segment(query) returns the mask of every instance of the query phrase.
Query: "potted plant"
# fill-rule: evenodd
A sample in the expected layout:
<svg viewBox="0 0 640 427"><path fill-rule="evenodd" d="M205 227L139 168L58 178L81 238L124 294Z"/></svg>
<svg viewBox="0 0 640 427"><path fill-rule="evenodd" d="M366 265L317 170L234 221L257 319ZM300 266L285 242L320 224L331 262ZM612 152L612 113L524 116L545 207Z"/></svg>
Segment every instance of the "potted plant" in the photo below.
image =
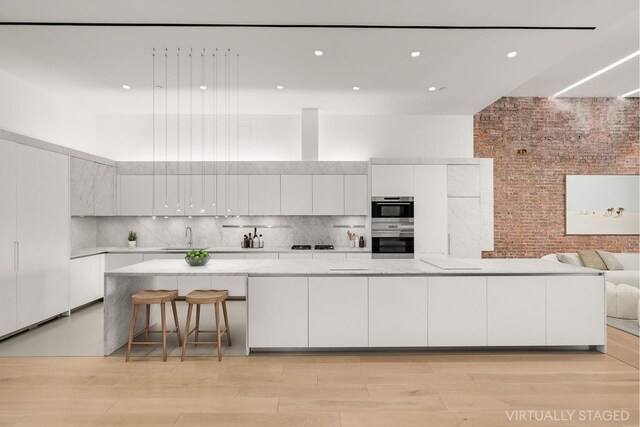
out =
<svg viewBox="0 0 640 427"><path fill-rule="evenodd" d="M130 229L128 236L128 243L130 248L132 248L136 247L137 237L137 233L131 230Z"/></svg>
<svg viewBox="0 0 640 427"><path fill-rule="evenodd" d="M618 216L620 216L621 217L624 210L624 208L623 207L619 207L617 211Z"/></svg>

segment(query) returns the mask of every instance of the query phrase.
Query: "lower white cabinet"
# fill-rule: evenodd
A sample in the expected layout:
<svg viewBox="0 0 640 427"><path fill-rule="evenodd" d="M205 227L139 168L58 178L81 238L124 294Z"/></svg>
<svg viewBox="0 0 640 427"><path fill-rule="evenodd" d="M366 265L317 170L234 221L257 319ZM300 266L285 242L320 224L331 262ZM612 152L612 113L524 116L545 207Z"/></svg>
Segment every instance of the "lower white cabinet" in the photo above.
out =
<svg viewBox="0 0 640 427"><path fill-rule="evenodd" d="M99 255L80 258L70 260L69 289L69 302L70 310L101 298L102 293L100 288L101 280L101 264Z"/></svg>
<svg viewBox="0 0 640 427"><path fill-rule="evenodd" d="M177 279L177 284L178 294L181 296L186 296L190 292L196 290L212 290L212 276L178 276ZM176 289L175 287L169 289Z"/></svg>
<svg viewBox="0 0 640 427"><path fill-rule="evenodd" d="M368 347L368 277L309 277L309 347Z"/></svg>
<svg viewBox="0 0 640 427"><path fill-rule="evenodd" d="M236 297L246 297L247 293L246 288L247 276L212 276L212 289L219 290L228 290L229 296Z"/></svg>
<svg viewBox="0 0 640 427"><path fill-rule="evenodd" d="M545 312L546 308L545 294L546 278L542 276L505 276L503 277L487 277L487 316L488 346L529 346L546 344L546 332L545 328L546 316Z"/></svg>
<svg viewBox="0 0 640 427"><path fill-rule="evenodd" d="M603 277L578 276L574 277L564 276L553 276L546 279L547 334L547 345L605 345L605 294Z"/></svg>
<svg viewBox="0 0 640 427"><path fill-rule="evenodd" d="M487 346L487 322L486 277L430 277L428 291L428 346Z"/></svg>
<svg viewBox="0 0 640 427"><path fill-rule="evenodd" d="M107 254L106 259L106 266L105 271L112 271L116 269L139 263L144 262L144 255L140 253L134 253L132 254Z"/></svg>
<svg viewBox="0 0 640 427"><path fill-rule="evenodd" d="M267 347L300 348L309 346L308 323L308 279L304 277L250 277L248 283L249 290L248 311L248 346L255 348Z"/></svg>
<svg viewBox="0 0 640 427"><path fill-rule="evenodd" d="M312 259L313 257L311 252L310 251L304 252L305 251L302 251L298 252L284 252L279 254L279 259Z"/></svg>
<svg viewBox="0 0 640 427"><path fill-rule="evenodd" d="M365 252L363 253L356 252L352 253L346 253L346 258L349 259L355 259L370 260L371 258L371 253Z"/></svg>
<svg viewBox="0 0 640 427"><path fill-rule="evenodd" d="M343 260L347 258L346 253L340 253L332 252L326 251L328 252L314 252L312 256L314 260L315 259L334 259L339 260L337 259Z"/></svg>
<svg viewBox="0 0 640 427"><path fill-rule="evenodd" d="M278 253L276 252L262 252L260 253L246 253L244 257L246 258L244 259L278 259L279 257Z"/></svg>
<svg viewBox="0 0 640 427"><path fill-rule="evenodd" d="M174 276L159 276L155 277L155 281L162 289L169 290L173 290L178 288L178 278ZM183 259L185 255L173 253L171 254L143 254L143 261L147 261L157 259Z"/></svg>
<svg viewBox="0 0 640 427"><path fill-rule="evenodd" d="M369 347L415 347L427 345L427 287L428 279L424 277L369 277Z"/></svg>

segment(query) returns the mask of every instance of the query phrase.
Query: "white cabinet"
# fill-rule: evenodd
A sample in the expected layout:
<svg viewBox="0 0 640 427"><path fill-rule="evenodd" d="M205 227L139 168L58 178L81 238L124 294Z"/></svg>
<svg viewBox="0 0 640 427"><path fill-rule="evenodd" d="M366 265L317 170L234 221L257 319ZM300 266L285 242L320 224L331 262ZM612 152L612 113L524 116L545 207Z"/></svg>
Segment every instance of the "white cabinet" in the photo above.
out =
<svg viewBox="0 0 640 427"><path fill-rule="evenodd" d="M216 215L217 210L216 205L217 194L216 179L216 175L186 175L182 176L184 192L184 211L186 215L199 216L210 215Z"/></svg>
<svg viewBox="0 0 640 427"><path fill-rule="evenodd" d="M133 253L131 254L107 254L106 259L105 271L109 272L120 268L135 264L140 263L144 261L144 255L140 253Z"/></svg>
<svg viewBox="0 0 640 427"><path fill-rule="evenodd" d="M212 284L212 276L178 276L177 279L177 284L178 294L181 296L186 296L190 292L196 290L208 290L213 289ZM168 289L176 289L175 287Z"/></svg>
<svg viewBox="0 0 640 427"><path fill-rule="evenodd" d="M480 197L480 165L475 164L461 165L454 165L452 164L447 166L448 184L447 189L448 197Z"/></svg>
<svg viewBox="0 0 640 427"><path fill-rule="evenodd" d="M369 347L378 347L427 346L427 277L369 277Z"/></svg>
<svg viewBox="0 0 640 427"><path fill-rule="evenodd" d="M73 259L70 262L69 287L69 301L70 309L73 309L101 298L100 283L101 283L100 276L101 271L100 266L100 256L91 256Z"/></svg>
<svg viewBox="0 0 640 427"><path fill-rule="evenodd" d="M487 316L486 293L486 277L430 277L428 285L428 346L487 346Z"/></svg>
<svg viewBox="0 0 640 427"><path fill-rule="evenodd" d="M153 178L155 182L153 202L153 214L161 216L177 216L184 215L185 211L184 198L184 176L174 175L157 175Z"/></svg>
<svg viewBox="0 0 640 427"><path fill-rule="evenodd" d="M346 254L346 258L349 259L353 259L370 260L371 258L371 253L367 252L349 252L347 253Z"/></svg>
<svg viewBox="0 0 640 427"><path fill-rule="evenodd" d="M281 175L281 215L313 215L312 179L313 179L312 175Z"/></svg>
<svg viewBox="0 0 640 427"><path fill-rule="evenodd" d="M344 215L345 211L344 206L344 175L313 175L313 215Z"/></svg>
<svg viewBox="0 0 640 427"><path fill-rule="evenodd" d="M259 253L253 252L255 253L246 253L245 255L245 259L278 259L279 257L277 252L263 252Z"/></svg>
<svg viewBox="0 0 640 427"><path fill-rule="evenodd" d="M153 185L154 179L153 175L120 175L118 178L118 196L117 211L119 216L135 216L152 215L154 210L153 199ZM164 203L162 203L162 211L157 212L159 216L165 210ZM157 203L164 201L164 192L161 198Z"/></svg>
<svg viewBox="0 0 640 427"><path fill-rule="evenodd" d="M372 196L414 196L414 165L372 165Z"/></svg>
<svg viewBox="0 0 640 427"><path fill-rule="evenodd" d="M67 311L69 307L69 262L70 258L69 241L70 205L69 194L69 157L64 155L19 144L16 147L17 173L17 238L19 242L18 255L17 294L17 327L21 328Z"/></svg>
<svg viewBox="0 0 640 427"><path fill-rule="evenodd" d="M312 254L313 259L331 259L342 260L346 259L346 254L344 253L325 251L326 252L313 252L313 256Z"/></svg>
<svg viewBox="0 0 640 427"><path fill-rule="evenodd" d="M480 210L480 198L468 197L470 198L448 198L447 202L448 206L448 213L447 217L449 238L449 255L456 258L480 258L482 237Z"/></svg>
<svg viewBox="0 0 640 427"><path fill-rule="evenodd" d="M0 193L4 199L0 206L0 337L16 330L16 302L17 288L16 283L17 275L16 270L17 254L16 209L16 144L5 140L0 140Z"/></svg>
<svg viewBox="0 0 640 427"><path fill-rule="evenodd" d="M368 279L364 277L309 277L309 347L368 347Z"/></svg>
<svg viewBox="0 0 640 427"><path fill-rule="evenodd" d="M178 278L174 276L158 276L154 278L155 282L159 285L161 289L173 290L178 287ZM171 259L171 260L184 258L184 254L169 253L171 254L143 254L143 261L147 261L157 259Z"/></svg>
<svg viewBox="0 0 640 427"><path fill-rule="evenodd" d="M96 168L95 183L93 193L93 200L94 210L93 215L98 216L111 216L116 215L116 190L117 186L116 181L116 171L114 166L112 166L96 163Z"/></svg>
<svg viewBox="0 0 640 427"><path fill-rule="evenodd" d="M504 277L487 277L487 314L488 346L522 346L545 345L546 341L545 318L545 285L546 281L544 276L504 276Z"/></svg>
<svg viewBox="0 0 640 427"><path fill-rule="evenodd" d="M304 277L250 277L248 284L249 289L248 308L248 346L254 348L282 347L287 348L297 348L308 347L308 279Z"/></svg>
<svg viewBox="0 0 640 427"><path fill-rule="evenodd" d="M221 290L227 290L230 297L246 297L247 294L246 290L247 276L212 276L212 289Z"/></svg>
<svg viewBox="0 0 640 427"><path fill-rule="evenodd" d="M448 215L447 200L447 165L415 165L414 170L415 195L414 202L414 221L415 235L414 248L415 258L422 258L426 256L441 255L446 255L448 251L448 224L447 219Z"/></svg>
<svg viewBox="0 0 640 427"><path fill-rule="evenodd" d="M246 175L217 175L216 178L216 214L225 216L228 215L249 215L249 177Z"/></svg>
<svg viewBox="0 0 640 427"><path fill-rule="evenodd" d="M91 161L72 157L70 159L70 203L71 215L88 216L94 215L94 190L97 171L97 164Z"/></svg>
<svg viewBox="0 0 640 427"><path fill-rule="evenodd" d="M279 259L312 259L313 257L311 252L309 251L300 251L296 252L284 252L279 254Z"/></svg>
<svg viewBox="0 0 640 427"><path fill-rule="evenodd" d="M605 345L605 293L603 277L578 276L574 277L564 276L547 277L546 284L547 345Z"/></svg>
<svg viewBox="0 0 640 427"><path fill-rule="evenodd" d="M280 175L249 175L249 215L280 215L280 206L281 194Z"/></svg>
<svg viewBox="0 0 640 427"><path fill-rule="evenodd" d="M368 194L368 175L344 175L344 215L368 215L368 203L369 199Z"/></svg>

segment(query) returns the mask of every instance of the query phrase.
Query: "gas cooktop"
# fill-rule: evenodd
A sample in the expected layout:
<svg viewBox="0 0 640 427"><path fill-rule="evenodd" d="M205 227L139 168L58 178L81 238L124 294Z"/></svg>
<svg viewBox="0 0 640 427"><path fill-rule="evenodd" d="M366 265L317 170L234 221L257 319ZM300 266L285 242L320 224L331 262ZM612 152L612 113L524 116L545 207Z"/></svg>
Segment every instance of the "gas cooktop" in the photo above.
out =
<svg viewBox="0 0 640 427"><path fill-rule="evenodd" d="M315 245L314 248L316 250L334 250L334 246L332 245Z"/></svg>
<svg viewBox="0 0 640 427"><path fill-rule="evenodd" d="M292 245L291 249L294 250L311 250L311 245Z"/></svg>

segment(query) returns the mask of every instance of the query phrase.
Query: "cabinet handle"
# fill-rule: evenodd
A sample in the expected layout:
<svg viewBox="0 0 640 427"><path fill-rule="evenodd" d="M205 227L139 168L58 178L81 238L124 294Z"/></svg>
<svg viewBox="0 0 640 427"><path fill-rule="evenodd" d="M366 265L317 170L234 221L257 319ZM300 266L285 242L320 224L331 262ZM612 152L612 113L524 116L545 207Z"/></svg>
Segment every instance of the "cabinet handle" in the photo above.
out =
<svg viewBox="0 0 640 427"><path fill-rule="evenodd" d="M19 243L18 241L14 241L14 271L18 271L19 269Z"/></svg>
<svg viewBox="0 0 640 427"><path fill-rule="evenodd" d="M447 236L447 255L450 255L451 253L451 236L449 233Z"/></svg>

